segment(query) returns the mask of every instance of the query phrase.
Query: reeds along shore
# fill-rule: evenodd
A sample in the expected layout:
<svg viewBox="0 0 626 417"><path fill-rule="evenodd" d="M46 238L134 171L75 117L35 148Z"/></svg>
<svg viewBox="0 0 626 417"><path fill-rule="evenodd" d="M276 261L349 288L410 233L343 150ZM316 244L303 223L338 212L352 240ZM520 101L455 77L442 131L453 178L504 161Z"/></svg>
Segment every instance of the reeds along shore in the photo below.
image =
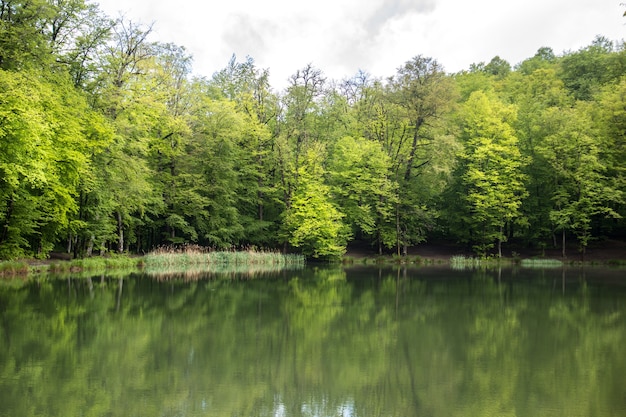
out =
<svg viewBox="0 0 626 417"><path fill-rule="evenodd" d="M33 274L49 273L58 274L81 272L96 272L118 270L141 269L147 270L168 269L175 268L179 270L190 268L223 268L227 266L261 266L274 268L297 267L304 266L306 258L302 255L292 254L284 254L274 251L247 250L243 251L216 251L196 246L186 246L181 248L161 248L141 257L133 257L122 255L116 255L108 257L95 257L62 261L45 261L30 265L24 261L12 261L0 262L0 277L23 277Z"/></svg>
<svg viewBox="0 0 626 417"><path fill-rule="evenodd" d="M194 246L176 249L168 248L159 249L148 254L142 258L143 266L147 268L164 267L173 267L211 265L270 265L279 266L304 265L305 259L304 255L292 254L283 254L279 252L251 250L243 251L214 251Z"/></svg>

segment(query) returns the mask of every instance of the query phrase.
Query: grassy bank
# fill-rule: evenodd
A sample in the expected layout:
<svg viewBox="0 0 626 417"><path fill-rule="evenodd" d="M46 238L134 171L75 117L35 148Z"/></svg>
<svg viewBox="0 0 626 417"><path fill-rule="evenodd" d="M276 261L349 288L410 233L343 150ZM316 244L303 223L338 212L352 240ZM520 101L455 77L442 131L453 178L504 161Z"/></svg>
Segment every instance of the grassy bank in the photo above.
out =
<svg viewBox="0 0 626 417"><path fill-rule="evenodd" d="M65 274L82 272L87 273L101 273L113 271L117 271L136 270L141 267L141 258L119 255L120 256L102 257L96 257L66 260L49 260L30 264L24 263L28 266L18 274L8 274L3 276L49 274L63 275ZM1 266L7 262L0 264Z"/></svg>
<svg viewBox="0 0 626 417"><path fill-rule="evenodd" d="M10 261L0 262L0 277L26 277L31 275L46 274L64 275L71 273L109 273L113 271L125 271L142 270L154 272L161 270L175 270L179 271L192 270L198 271L202 270L221 271L234 268L241 270L267 270L298 266L303 266L305 262L305 257L301 255L287 255L272 251L214 251L195 246L190 246L182 248L166 248L157 250L141 257L121 256L96 257L67 260L49 260L37 262L19 261Z"/></svg>
<svg viewBox="0 0 626 417"><path fill-rule="evenodd" d="M5 261L0 263L0 277L27 275L30 270L28 263L21 261Z"/></svg>

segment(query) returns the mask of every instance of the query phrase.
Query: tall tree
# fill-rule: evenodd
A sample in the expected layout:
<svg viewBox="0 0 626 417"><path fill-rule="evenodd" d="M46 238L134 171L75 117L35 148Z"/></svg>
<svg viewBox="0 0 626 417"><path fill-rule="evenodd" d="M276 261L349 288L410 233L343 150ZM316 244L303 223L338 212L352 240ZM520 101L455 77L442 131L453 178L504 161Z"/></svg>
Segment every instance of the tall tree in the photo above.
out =
<svg viewBox="0 0 626 417"><path fill-rule="evenodd" d="M544 113L549 109L569 108L573 102L554 68L539 68L529 74L518 72L511 75L506 81L502 93L507 101L514 102L517 107L517 117L513 123L519 142L519 147L522 154L529 163L523 167L526 178L528 196L523 200L522 211L528 220L528 226L525 230L525 239L527 244L545 246L553 235L553 226L550 219L551 197L554 191L554 182L550 180L552 176L552 167L537 149L542 146L545 137L551 133L550 125L545 122Z"/></svg>
<svg viewBox="0 0 626 417"><path fill-rule="evenodd" d="M4 92L0 106L0 119L2 123L0 130L0 225L0 251L3 258L29 254L45 257L53 248L56 241L70 226L71 216L78 210L75 201L80 181L89 169L88 151L93 144L89 138L95 131L106 136L106 128L101 123L101 119L90 111L85 100L73 89L67 77L59 77L49 81L32 71L12 72L0 70L0 90Z"/></svg>
<svg viewBox="0 0 626 417"><path fill-rule="evenodd" d="M387 151L391 157L399 187L399 196L396 215L397 251L406 254L408 245L424 241L426 229L434 216L431 198L435 196L421 192L428 190L437 192L441 191L429 187L422 176L427 166L432 162L446 135L443 121L446 114L451 110L456 94L453 83L436 60L418 55L399 68L396 75L389 79L386 93L403 119L393 138L387 137Z"/></svg>
<svg viewBox="0 0 626 417"><path fill-rule="evenodd" d="M325 174L323 166L324 154L324 146L318 143L314 146L310 147L303 156L302 164L299 168L299 185L294 194L292 204L285 212L284 227L284 232L288 241L293 247L297 247L306 255L316 258L337 258L344 254L349 236L349 229L343 221L344 214L340 212L330 198L331 189L324 181Z"/></svg>
<svg viewBox="0 0 626 417"><path fill-rule="evenodd" d="M309 64L290 77L290 83L282 100L283 111L280 117L284 120L279 126L279 137L276 146L277 153L278 173L282 186L283 197L285 206L289 209L291 202L291 198L297 186L302 156L308 148L321 139L315 129L317 118L320 113L320 102L325 92L325 86L326 80L321 71Z"/></svg>
<svg viewBox="0 0 626 417"><path fill-rule="evenodd" d="M51 64L53 58L51 44L48 34L47 22L55 15L54 10L49 1L44 0L17 1L13 0L1 0L0 5L0 69L13 70L18 70L30 68L41 68L41 66Z"/></svg>
<svg viewBox="0 0 626 417"><path fill-rule="evenodd" d="M395 237L395 206L397 202L397 183L391 180L391 159L384 151L380 143L360 138L345 137L336 143L329 164L329 175L335 198L341 210L345 215L345 222L351 225L354 235L372 240L378 246L378 250L381 254L383 246L392 247L396 244Z"/></svg>
<svg viewBox="0 0 626 417"><path fill-rule="evenodd" d="M465 148L461 155L462 167L461 181L467 187L462 197L466 204L469 215L466 219L471 230L475 250L483 256L497 243L497 255L502 256L501 243L507 239L505 227L516 221L522 221L521 210L522 199L527 195L524 184L525 177L521 170L524 164L518 145L518 141L512 126L516 115L515 108L504 104L482 92L478 91L471 94L463 109L464 144Z"/></svg>
<svg viewBox="0 0 626 417"><path fill-rule="evenodd" d="M606 177L606 164L600 157L601 153L600 148L601 143L591 121L589 104L579 103L576 107L569 109L549 109L544 116L551 129L551 134L547 136L539 151L550 164L553 170L554 192L552 196L552 206L550 217L557 231L561 231L562 239L562 254L566 257L566 232L572 232L577 237L581 254L584 258L585 251L592 237L593 219L600 217L620 217L613 208L614 204L622 201L623 196Z"/></svg>
<svg viewBox="0 0 626 417"><path fill-rule="evenodd" d="M250 244L259 245L276 244L276 234L280 221L280 214L284 206L280 201L279 188L276 179L277 156L275 150L275 139L278 134L277 121L279 110L279 99L272 91L269 84L269 70L257 68L253 59L249 57L243 62L237 62L234 55L225 69L215 74L211 80L211 85L217 87L221 95L233 101L236 105L236 110L245 118L245 127L237 143L242 149L242 159L237 163L240 167L241 197L241 211L245 232L244 240Z"/></svg>
<svg viewBox="0 0 626 417"><path fill-rule="evenodd" d="M151 81L146 75L151 69L150 63L154 56L154 45L146 41L152 28L120 20L113 30L112 40L108 46L97 84L93 91L95 108L102 112L111 122L115 130L115 136L98 160L101 175L108 186L99 197L90 200L95 201L107 201L106 205L114 208L108 217L113 219L117 233L116 251L121 252L128 250L130 243L136 243L136 228L144 223L147 213L160 211L163 204L162 198L154 193L153 172L148 163L149 144L154 137L162 133L159 129L162 115L166 113L166 103L156 99L149 87Z"/></svg>
<svg viewBox="0 0 626 417"><path fill-rule="evenodd" d="M626 50L616 51L613 43L603 36L597 36L592 44L575 52L564 55L560 61L560 75L565 85L576 99L583 100L591 100L595 94L599 92L603 85L617 81L624 73L626 66Z"/></svg>
<svg viewBox="0 0 626 417"><path fill-rule="evenodd" d="M203 221L198 226L204 240L213 247L226 248L243 243L244 229L240 209L240 195L244 193L240 182L241 176L240 163L242 159L239 141L243 136L246 128L244 116L237 112L235 102L225 99L214 99L206 95L194 110L194 135L192 139L191 150L197 165L196 171L201 173L202 186L200 192L207 204Z"/></svg>

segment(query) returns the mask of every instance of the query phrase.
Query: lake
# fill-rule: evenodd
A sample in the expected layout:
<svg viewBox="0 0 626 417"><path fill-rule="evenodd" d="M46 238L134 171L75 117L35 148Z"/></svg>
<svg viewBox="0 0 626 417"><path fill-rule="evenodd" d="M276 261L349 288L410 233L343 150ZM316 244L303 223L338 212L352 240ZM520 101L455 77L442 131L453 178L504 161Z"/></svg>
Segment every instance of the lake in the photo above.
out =
<svg viewBox="0 0 626 417"><path fill-rule="evenodd" d="M309 266L305 269L261 274L196 274L154 277L141 274L32 280L0 284L0 416L15 417L44 416L151 416L333 416L356 417L385 416L529 416L626 416L626 275L623 270L595 269L555 269L451 270L446 267L398 268Z"/></svg>

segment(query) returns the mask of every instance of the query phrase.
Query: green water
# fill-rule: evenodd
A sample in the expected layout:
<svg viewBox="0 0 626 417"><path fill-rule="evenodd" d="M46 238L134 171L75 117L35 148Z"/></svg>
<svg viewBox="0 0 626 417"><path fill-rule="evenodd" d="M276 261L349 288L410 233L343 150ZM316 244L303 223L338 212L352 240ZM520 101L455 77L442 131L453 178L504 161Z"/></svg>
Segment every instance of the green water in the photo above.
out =
<svg viewBox="0 0 626 417"><path fill-rule="evenodd" d="M256 277L190 277L165 281L139 275L116 278L37 280L0 286L0 416L124 416L352 416L529 416L626 416L626 277L623 271L533 270L474 272L432 268L401 270L311 268Z"/></svg>

